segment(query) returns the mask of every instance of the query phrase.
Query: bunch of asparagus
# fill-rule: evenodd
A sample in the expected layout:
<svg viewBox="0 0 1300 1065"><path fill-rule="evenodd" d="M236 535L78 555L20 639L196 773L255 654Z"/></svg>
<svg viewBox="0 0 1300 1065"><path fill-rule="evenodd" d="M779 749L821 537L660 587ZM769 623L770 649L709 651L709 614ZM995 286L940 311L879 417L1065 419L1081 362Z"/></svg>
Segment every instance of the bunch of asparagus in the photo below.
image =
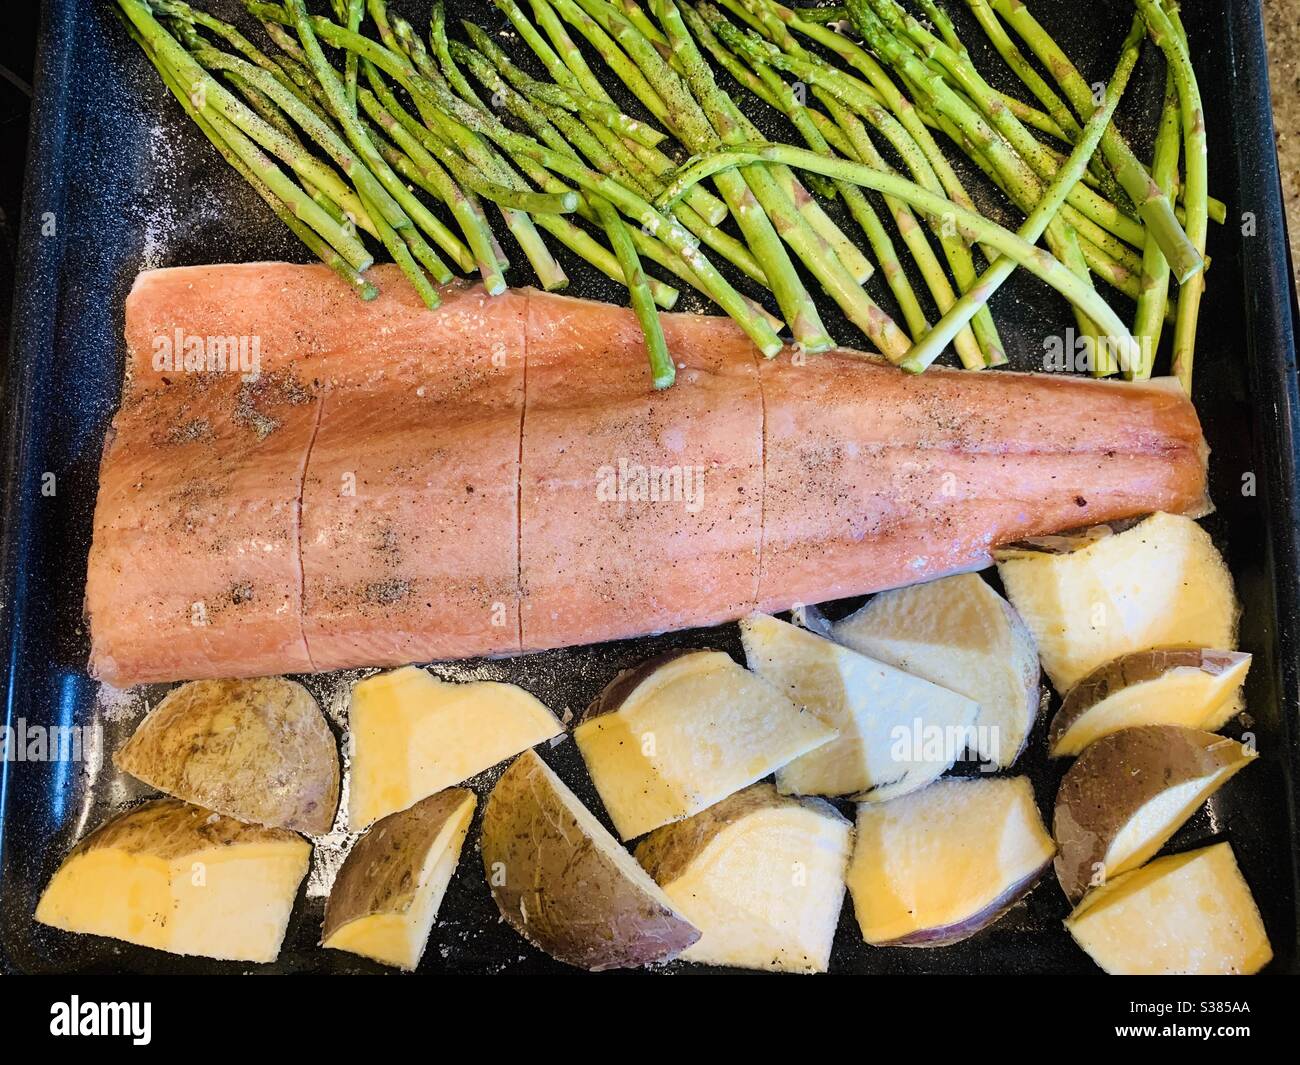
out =
<svg viewBox="0 0 1300 1065"><path fill-rule="evenodd" d="M625 286L645 335L654 387L670 386L675 372L659 319L687 283L726 311L769 358L782 348L782 328L808 353L835 346L803 278L807 275L891 361L919 373L950 345L972 370L1007 362L987 300L1018 265L1035 274L1073 303L1082 334L1094 339L1094 373L1147 377L1166 317L1174 321L1174 369L1189 389L1208 218L1219 206L1206 192L1204 126L1185 34L1171 0L1142 0L1102 101L1018 0L966 0L980 27L1041 107L998 93L976 69L950 18L933 0L917 0L924 23L895 0L851 0L845 7L792 9L770 0L704 0L557 0L492 0L546 74L531 75L482 27L465 22L462 37L449 37L442 0L432 4L427 38L380 0L332 0L332 17L310 14L302 0L244 2L274 46L263 50L233 25L178 0L117 0L124 21L189 116L297 236L364 298L374 298L366 236L382 244L430 308L454 272L477 272L489 294L504 291L507 262L484 205L491 204L545 289L562 289L568 282L543 233ZM1147 35L1166 53L1169 87L1152 167L1141 164L1110 121ZM981 215L939 144L967 155L1027 218L1015 234ZM754 101L734 98L718 81L718 69L787 119L808 148L767 142L746 113ZM589 53L635 97L650 119L624 114L588 60ZM863 287L876 268L858 242L869 249L903 318L901 327ZM1092 285L1097 276L1138 302L1132 330ZM758 286L780 316L738 291L713 262L723 260ZM840 199L858 234L849 236L816 197ZM899 254L908 255L939 317L932 321ZM1059 82L1055 89L1020 51L1013 32ZM880 139L906 171L897 173L876 145ZM647 259L674 283L645 272Z"/></svg>

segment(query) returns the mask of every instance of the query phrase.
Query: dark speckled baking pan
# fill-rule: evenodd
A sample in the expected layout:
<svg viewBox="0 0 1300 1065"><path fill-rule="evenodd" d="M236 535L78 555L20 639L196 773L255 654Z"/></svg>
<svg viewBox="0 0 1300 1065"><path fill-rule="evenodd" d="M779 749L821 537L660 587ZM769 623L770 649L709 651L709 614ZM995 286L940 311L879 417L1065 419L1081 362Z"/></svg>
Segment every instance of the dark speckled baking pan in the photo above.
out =
<svg viewBox="0 0 1300 1065"><path fill-rule="evenodd" d="M146 793L107 761L157 691L108 701L87 674L82 598L100 451L121 382L123 300L138 270L150 266L304 257L304 252L186 120L113 16L109 0L47 0L44 10L13 346L3 473L4 543L0 631L6 721L100 726L102 763L10 762L0 767L0 966L11 973L240 972L251 967L180 957L38 926L31 917L39 893L63 855L83 834ZM1249 718L1233 727L1252 732L1262 755L1175 838L1172 847L1229 837L1265 917L1279 972L1297 969L1297 829L1300 637L1296 470L1297 406L1292 304L1258 0L1183 0L1207 107L1213 192L1228 203L1229 224L1211 228L1209 289L1202 318L1195 397L1212 449L1212 491L1219 508L1207 525L1228 556L1243 602L1242 647L1256 655L1248 685ZM939 950L864 947L846 902L831 967L837 973L1096 973L1060 925L1068 904L1050 875L1001 921L971 940ZM493 661L449 664L447 676L483 675L518 682L557 710L582 708L621 668L674 647L716 646L740 653L734 626ZM501 923L482 876L474 828L421 969L465 973L563 971ZM1133 12L1129 0L1038 0L1032 6L1093 81L1106 77ZM998 294L993 308L1018 368L1041 365L1043 337L1071 320L1065 306L1043 286L1018 275ZM281 959L263 972L353 972L379 969L357 958L317 947L323 903L319 889L340 849L327 843L295 909ZM1148 48L1121 110L1120 122L1146 154L1163 83L1162 61ZM1017 769L1031 776L1045 812L1055 792L1061 767L1048 764L1041 723ZM602 812L570 740L541 753L595 810ZM617 288L566 257L573 295L618 300ZM505 24L489 0L452 0L451 16L470 16L495 31ZM304 677L335 715L349 677ZM828 312L827 319L843 343L864 346L852 327ZM393 6L424 26L427 4L394 0ZM771 115L754 114L774 136L794 139ZM874 277L872 295L889 307L888 290ZM517 269L511 283L533 280ZM472 782L483 796L491 780Z"/></svg>

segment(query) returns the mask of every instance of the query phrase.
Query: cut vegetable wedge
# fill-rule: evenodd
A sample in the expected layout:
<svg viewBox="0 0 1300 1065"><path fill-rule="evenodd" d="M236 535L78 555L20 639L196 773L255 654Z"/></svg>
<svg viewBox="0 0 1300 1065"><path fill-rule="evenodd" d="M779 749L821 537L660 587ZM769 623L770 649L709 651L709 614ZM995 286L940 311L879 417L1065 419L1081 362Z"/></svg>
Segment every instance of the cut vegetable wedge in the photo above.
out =
<svg viewBox="0 0 1300 1065"><path fill-rule="evenodd" d="M114 765L154 788L241 821L321 835L331 828L339 800L340 775L337 744L313 696L301 685L283 678L195 681L173 689L142 721L132 736L113 756Z"/></svg>
<svg viewBox="0 0 1300 1065"><path fill-rule="evenodd" d="M783 797L767 782L754 785L687 819L658 829L639 844L634 854L683 915L702 931L701 938L680 955L684 961L791 972L826 972L845 890L845 874L853 836L850 822L824 800Z"/></svg>
<svg viewBox="0 0 1300 1065"><path fill-rule="evenodd" d="M836 731L720 651L679 652L655 658L618 676L587 711L573 734L589 772L621 838L628 840L668 823L695 814L835 737Z"/></svg>
<svg viewBox="0 0 1300 1065"><path fill-rule="evenodd" d="M1049 743L1052 756L1074 756L1101 737L1133 726L1170 724L1215 731L1239 710L1236 697L1250 667L1251 655L1239 652L1204 649L1155 649L1126 655L1100 666L1068 691L1049 728Z"/></svg>
<svg viewBox="0 0 1300 1065"><path fill-rule="evenodd" d="M1118 877L1088 895L1064 923L1078 944L1108 973L1119 975L1248 975L1259 971L1272 959L1272 949L1258 909L1227 841L1189 852L1162 858Z"/></svg>
<svg viewBox="0 0 1300 1065"><path fill-rule="evenodd" d="M110 821L77 844L48 883L34 914L38 922L69 931L102 935L180 955L196 955L218 959L269 962L277 958L300 882L307 871L312 847L299 836L285 830L250 825L171 798L151 801Z"/></svg>
<svg viewBox="0 0 1300 1065"><path fill-rule="evenodd" d="M858 809L856 842L847 881L864 941L874 945L939 946L965 939L991 924L1031 888L1053 858L1055 847L1041 820L1027 777L939 781L916 793L881 804L861 804Z"/></svg>
<svg viewBox="0 0 1300 1065"><path fill-rule="evenodd" d="M995 549L999 573L1009 598L1033 634L1046 672L1059 692L1066 692L1098 667L1121 656L1155 648L1235 648L1238 609L1230 573L1208 534L1190 518L1157 512L1129 527L1098 526L1072 535L1048 537Z"/></svg>
<svg viewBox="0 0 1300 1065"><path fill-rule="evenodd" d="M880 801L921 788L945 772L972 742L977 704L964 696L874 660L810 632L767 615L752 615L740 624L749 666L792 700L804 706L840 734L838 738L789 763L777 772L777 788L784 793L827 795L857 795L869 801Z"/></svg>
<svg viewBox="0 0 1300 1065"><path fill-rule="evenodd" d="M640 966L674 957L701 937L699 931L677 912L671 900L535 753L528 750L513 762L495 786L484 811L481 847L485 874L502 916L527 940L560 961L592 971Z"/></svg>
<svg viewBox="0 0 1300 1065"><path fill-rule="evenodd" d="M455 870L477 801L472 792L454 787L423 799L409 808L379 820L354 844L337 876L327 901L321 945L346 951L407 970L415 969L423 953L450 879Z"/></svg>
<svg viewBox="0 0 1300 1065"><path fill-rule="evenodd" d="M856 651L965 696L980 704L975 723L976 755L1001 769L1012 764L1022 751L1040 706L1040 666L1033 638L1015 610L977 574L962 574L875 595L862 609L833 626L832 638Z"/></svg>
<svg viewBox="0 0 1300 1065"><path fill-rule="evenodd" d="M1092 888L1147 861L1228 779L1254 759L1255 752L1236 741L1207 732L1175 726L1159 725L1127 729L1109 734L1088 747L1065 775L1057 794L1053 824L1058 850L1055 867L1063 892L1075 904Z"/></svg>
<svg viewBox="0 0 1300 1065"><path fill-rule="evenodd" d="M405 808L421 799L463 781L517 753L562 732L564 727L538 699L514 685L490 682L450 683L434 678L423 669L408 667L362 680L353 691L349 714L352 748L349 806L349 825L356 832L381 817Z"/></svg>

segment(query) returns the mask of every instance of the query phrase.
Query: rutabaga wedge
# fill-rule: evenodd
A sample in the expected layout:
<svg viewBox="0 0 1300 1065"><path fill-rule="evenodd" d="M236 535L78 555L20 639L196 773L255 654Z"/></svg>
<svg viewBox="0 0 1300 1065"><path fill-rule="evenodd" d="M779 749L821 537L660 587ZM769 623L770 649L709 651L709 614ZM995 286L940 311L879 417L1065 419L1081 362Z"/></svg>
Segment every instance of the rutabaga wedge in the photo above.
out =
<svg viewBox="0 0 1300 1065"><path fill-rule="evenodd" d="M1101 737L1133 726L1171 724L1212 731L1222 727L1239 708L1237 697L1252 660L1247 653L1195 648L1191 649L1155 649L1126 655L1098 667L1066 693L1061 706L1050 724L1048 743L1054 757L1076 755Z"/></svg>
<svg viewBox="0 0 1300 1065"><path fill-rule="evenodd" d="M856 651L965 696L980 704L975 723L976 755L1000 769L1011 765L1022 751L1040 707L1040 667L1034 639L1014 609L977 574L962 574L878 594L852 616L834 624L832 638Z"/></svg>
<svg viewBox="0 0 1300 1065"><path fill-rule="evenodd" d="M873 945L939 946L963 940L991 924L1031 888L1052 859L1055 848L1041 820L1028 777L942 780L910 795L881 804L861 804L858 809L856 840L847 881L864 941Z"/></svg>
<svg viewBox="0 0 1300 1065"><path fill-rule="evenodd" d="M766 615L756 614L741 621L741 633L749 666L795 703L802 705L839 733L838 738L783 766L776 775L780 792L810 795L854 795L868 801L882 801L923 787L944 773L971 743L978 706L971 699L872 659L808 631Z"/></svg>
<svg viewBox="0 0 1300 1065"><path fill-rule="evenodd" d="M350 829L358 831L382 816L404 809L425 797L462 782L500 762L563 731L563 726L539 700L514 685L490 682L452 683L436 679L423 669L408 667L362 680L353 690L349 714L352 750L349 805Z"/></svg>
<svg viewBox="0 0 1300 1065"><path fill-rule="evenodd" d="M526 751L504 772L488 800L483 818L481 848L486 878L503 917L524 938L561 962L594 971L637 966L670 959L699 939L701 933L680 914L663 891L533 751Z"/></svg>
<svg viewBox="0 0 1300 1065"><path fill-rule="evenodd" d="M1235 648L1238 610L1231 575L1208 534L1190 518L1157 512L1129 527L1096 526L1076 534L1047 537L995 549L999 574L1010 599L1034 636L1044 668L1059 692L1066 692L1099 666L1122 656L1155 648Z"/></svg>
<svg viewBox="0 0 1300 1065"><path fill-rule="evenodd" d="M1108 973L1118 975L1248 975L1258 972L1272 959L1272 950L1260 913L1227 841L1186 853L1164 857L1118 877L1088 895L1064 923L1078 944Z"/></svg>
<svg viewBox="0 0 1300 1065"><path fill-rule="evenodd" d="M852 824L824 800L781 796L770 783L760 782L685 820L656 829L637 846L634 854L685 918L701 930L701 938L680 955L683 961L790 972L826 972L845 890L844 878L852 844Z"/></svg>
<svg viewBox="0 0 1300 1065"><path fill-rule="evenodd" d="M339 800L340 775L337 744L315 700L303 686L280 677L259 679L194 681L173 689L141 722L131 737L113 756L115 766L158 790L241 821L321 835L331 828Z"/></svg>
<svg viewBox="0 0 1300 1065"><path fill-rule="evenodd" d="M375 823L353 846L336 878L327 901L321 945L357 954L410 971L418 967L448 884L457 864L476 804L474 793L453 787L426 798Z"/></svg>
<svg viewBox="0 0 1300 1065"><path fill-rule="evenodd" d="M1054 863L1059 882L1070 903L1078 903L1089 890L1147 861L1214 792L1256 756L1254 751L1233 740L1207 732L1170 725L1135 727L1109 734L1086 748L1063 778L1056 799L1052 830L1059 850Z"/></svg>
<svg viewBox="0 0 1300 1065"><path fill-rule="evenodd" d="M705 809L802 755L835 739L836 731L722 652L698 651L662 655L618 676L588 709L573 734L590 775L621 838L627 840Z"/></svg>
<svg viewBox="0 0 1300 1065"><path fill-rule="evenodd" d="M267 963L277 958L300 882L307 871L312 847L302 838L286 830L249 825L169 797L151 801L103 825L76 845L50 880L37 906L35 920L68 931L106 936L176 954Z"/></svg>

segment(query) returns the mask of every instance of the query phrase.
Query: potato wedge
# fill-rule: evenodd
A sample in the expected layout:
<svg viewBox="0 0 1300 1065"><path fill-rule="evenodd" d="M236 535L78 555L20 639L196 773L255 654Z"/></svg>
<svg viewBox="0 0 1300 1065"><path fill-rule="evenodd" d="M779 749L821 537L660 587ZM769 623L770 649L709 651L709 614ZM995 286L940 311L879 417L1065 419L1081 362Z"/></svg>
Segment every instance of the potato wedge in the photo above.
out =
<svg viewBox="0 0 1300 1065"><path fill-rule="evenodd" d="M863 940L874 945L941 946L965 939L993 923L1031 888L1050 863L1055 847L1042 822L1028 777L941 780L922 790L882 804L861 804L858 809L856 841L847 879Z"/></svg>
<svg viewBox="0 0 1300 1065"><path fill-rule="evenodd" d="M1061 887L1072 904L1077 904L1090 889L1146 862L1219 787L1256 757L1255 752L1240 743L1212 733L1171 725L1154 725L1127 729L1109 734L1086 748L1064 777L1057 794L1052 830L1058 849L1054 865Z"/></svg>
<svg viewBox="0 0 1300 1065"><path fill-rule="evenodd" d="M43 892L34 916L38 922L68 931L101 935L177 954L256 962L272 962L278 955L298 889L308 868L312 846L298 835L282 829L251 825L168 797L150 801L110 821L79 842L62 863Z"/></svg>
<svg viewBox="0 0 1300 1065"><path fill-rule="evenodd" d="M130 739L113 755L114 766L162 792L242 821L322 836L331 828L339 799L340 775L337 744L315 700L301 684L281 678L189 682L172 690L141 722Z"/></svg>
<svg viewBox="0 0 1300 1065"><path fill-rule="evenodd" d="M750 667L793 701L804 706L840 734L837 738L788 763L777 771L776 785L781 792L809 795L854 795L868 801L881 801L919 789L944 773L973 741L977 704L964 696L874 660L806 630L765 615L752 615L741 622L742 639Z"/></svg>
<svg viewBox="0 0 1300 1065"><path fill-rule="evenodd" d="M326 904L321 946L357 954L410 971L418 967L448 884L457 864L476 804L473 792L453 787L426 798L375 823L352 847L337 875Z"/></svg>
<svg viewBox="0 0 1300 1065"><path fill-rule="evenodd" d="M1057 690L1064 693L1098 667L1121 656L1154 648L1235 648L1238 611L1231 575L1208 534L1190 518L1157 512L1131 526L1097 526L1074 535L1050 537L994 549L999 574L1010 599L1034 636L1045 670Z"/></svg>
<svg viewBox="0 0 1300 1065"><path fill-rule="evenodd" d="M977 574L962 574L878 594L853 615L833 625L832 638L857 652L972 699L980 706L974 722L977 757L1001 769L1012 765L1022 751L1040 709L1040 666L1034 639L1014 608Z"/></svg>
<svg viewBox="0 0 1300 1065"><path fill-rule="evenodd" d="M1258 972L1272 959L1272 950L1260 913L1227 841L1186 853L1168 856L1119 876L1089 894L1064 922L1071 935L1104 971L1118 975L1248 975Z"/></svg>
<svg viewBox="0 0 1300 1065"><path fill-rule="evenodd" d="M498 781L487 802L483 818L481 848L486 878L503 917L521 936L557 960L591 971L640 966L673 958L699 938L700 932L676 911L670 899L544 762L531 749L519 756Z"/></svg>
<svg viewBox="0 0 1300 1065"><path fill-rule="evenodd" d="M1154 649L1127 654L1097 668L1068 691L1049 728L1048 746L1053 757L1074 756L1103 736L1134 726L1169 724L1215 732L1239 709L1236 697L1250 667L1251 655L1240 652L1192 648L1188 649Z"/></svg>
<svg viewBox="0 0 1300 1065"><path fill-rule="evenodd" d="M852 824L822 799L782 797L770 783L760 782L685 820L656 829L635 848L635 857L663 889L680 914L701 930L701 938L680 955L682 960L708 964L801 973L826 972L845 890L844 878L851 848Z"/></svg>
<svg viewBox="0 0 1300 1065"><path fill-rule="evenodd" d="M701 811L801 755L833 739L836 731L790 701L785 695L720 652L698 651L662 655L618 676L588 709L573 734L596 788L621 838L627 840Z"/></svg>
<svg viewBox="0 0 1300 1065"><path fill-rule="evenodd" d="M353 690L349 711L351 746L349 827L357 832L378 819L459 783L538 743L560 734L564 727L539 700L515 685L491 682L453 683L439 680L420 667L407 667L361 680Z"/></svg>

